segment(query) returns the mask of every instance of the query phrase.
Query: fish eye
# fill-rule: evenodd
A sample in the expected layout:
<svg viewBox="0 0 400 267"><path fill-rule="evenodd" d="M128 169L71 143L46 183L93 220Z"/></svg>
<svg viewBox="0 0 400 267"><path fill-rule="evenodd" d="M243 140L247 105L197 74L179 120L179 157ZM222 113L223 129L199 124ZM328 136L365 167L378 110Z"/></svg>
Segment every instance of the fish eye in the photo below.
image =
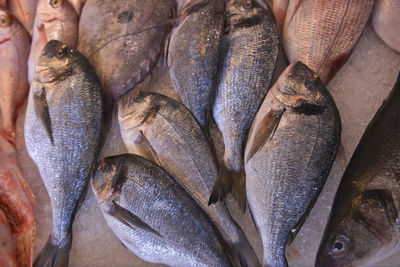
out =
<svg viewBox="0 0 400 267"><path fill-rule="evenodd" d="M65 45L62 46L57 50L56 55L57 58L61 58L65 56L65 54L67 46Z"/></svg>
<svg viewBox="0 0 400 267"><path fill-rule="evenodd" d="M102 172L104 173L109 171L110 169L109 163L108 165L107 163L103 161L100 166Z"/></svg>
<svg viewBox="0 0 400 267"><path fill-rule="evenodd" d="M0 17L0 26L3 27L8 27L6 26L10 25L11 21L10 17L6 16L8 15L3 15L1 16Z"/></svg>
<svg viewBox="0 0 400 267"><path fill-rule="evenodd" d="M252 5L252 0L248 0L247 2L246 0L245 7L247 9L248 9L252 8L253 4Z"/></svg>
<svg viewBox="0 0 400 267"><path fill-rule="evenodd" d="M64 0L50 0L50 5L54 8L56 8L62 5L63 1Z"/></svg>
<svg viewBox="0 0 400 267"><path fill-rule="evenodd" d="M342 235L341 235L337 237L333 240L333 241L331 245L331 249L334 253L338 253L343 252L348 250L350 246L350 240L346 237Z"/></svg>

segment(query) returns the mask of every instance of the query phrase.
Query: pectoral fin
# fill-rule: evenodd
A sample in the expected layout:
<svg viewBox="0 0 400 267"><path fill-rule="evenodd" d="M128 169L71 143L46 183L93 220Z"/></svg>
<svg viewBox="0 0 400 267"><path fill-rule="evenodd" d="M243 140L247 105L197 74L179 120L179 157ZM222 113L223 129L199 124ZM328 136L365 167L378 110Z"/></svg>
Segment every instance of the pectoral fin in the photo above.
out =
<svg viewBox="0 0 400 267"><path fill-rule="evenodd" d="M249 136L252 136L252 132L255 132L253 140L250 147L249 151L246 155L245 163L247 163L259 150L266 142L268 140L273 137L273 136L283 114L284 110L276 111L270 110L255 127L251 129Z"/></svg>
<svg viewBox="0 0 400 267"><path fill-rule="evenodd" d="M131 228L137 227L149 232L153 233L159 236L160 237L162 237L162 235L152 228L138 217L119 205L114 201L111 201L110 204L108 212L109 216L110 215L127 226Z"/></svg>
<svg viewBox="0 0 400 267"><path fill-rule="evenodd" d="M53 135L52 130L52 125L50 116L49 111L49 109L46 97L46 93L44 88L43 88L38 92L34 92L33 98L34 104L34 112L41 122L53 145L54 145Z"/></svg>
<svg viewBox="0 0 400 267"><path fill-rule="evenodd" d="M158 165L161 166L160 162L157 157L157 153L156 152L149 141L144 135L142 131L139 131L139 133L137 139L133 142L135 142L135 154L138 154L143 157L150 161L152 161Z"/></svg>

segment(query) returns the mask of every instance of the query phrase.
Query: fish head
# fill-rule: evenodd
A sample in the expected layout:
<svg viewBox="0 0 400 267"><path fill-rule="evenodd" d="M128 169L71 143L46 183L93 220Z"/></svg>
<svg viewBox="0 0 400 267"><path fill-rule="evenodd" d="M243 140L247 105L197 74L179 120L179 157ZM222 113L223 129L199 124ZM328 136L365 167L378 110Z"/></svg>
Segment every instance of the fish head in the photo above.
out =
<svg viewBox="0 0 400 267"><path fill-rule="evenodd" d="M37 14L38 18L41 23L52 22L50 21L56 20L60 18L59 16L63 13L62 11L68 3L68 1L64 0L39 0L37 8Z"/></svg>
<svg viewBox="0 0 400 267"><path fill-rule="evenodd" d="M251 25L258 24L262 10L262 8L258 2L263 0L230 0L227 4L227 21L228 25L232 26L244 24L251 26Z"/></svg>
<svg viewBox="0 0 400 267"><path fill-rule="evenodd" d="M11 15L11 13L6 10L2 8L0 8L0 45L8 41L10 41L15 33L15 25L20 23Z"/></svg>
<svg viewBox="0 0 400 267"><path fill-rule="evenodd" d="M72 73L76 62L80 57L78 52L63 43L56 40L50 40L45 46L42 50L40 55L38 61L35 71L35 80L41 83L50 83L59 81L64 79L68 77L70 73Z"/></svg>
<svg viewBox="0 0 400 267"><path fill-rule="evenodd" d="M115 156L113 157L108 157L100 161L98 165L97 169L91 180L91 184L94 192L99 202L103 202L112 199L121 188L121 180L124 176L125 169L123 164L120 163L120 157Z"/></svg>

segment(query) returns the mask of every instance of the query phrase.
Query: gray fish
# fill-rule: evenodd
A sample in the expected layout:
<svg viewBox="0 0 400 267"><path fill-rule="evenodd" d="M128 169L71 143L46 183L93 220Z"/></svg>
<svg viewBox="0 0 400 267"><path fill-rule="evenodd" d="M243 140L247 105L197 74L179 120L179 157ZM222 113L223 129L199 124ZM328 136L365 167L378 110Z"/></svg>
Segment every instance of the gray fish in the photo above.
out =
<svg viewBox="0 0 400 267"><path fill-rule="evenodd" d="M124 97L120 102L118 113L122 137L129 152L140 155L156 163L168 171L210 217L216 226L235 257L235 260L245 266L259 266L258 258L243 232L230 216L225 205L221 203L209 207L208 199L217 175L216 158L202 129L188 109L181 104L165 96L142 92L138 93L134 92Z"/></svg>
<svg viewBox="0 0 400 267"><path fill-rule="evenodd" d="M315 202L323 186L332 166L339 145L341 128L340 117L334 101L318 76L302 63L298 62L287 67L277 82L268 93L252 125L250 132L245 154L246 166L246 188L250 209L262 240L264 253L263 260L263 266L287 266L285 255L285 249L292 241Z"/></svg>
<svg viewBox="0 0 400 267"><path fill-rule="evenodd" d="M163 48L170 24L167 22L171 19L176 4L174 0L122 0L118 1L110 0L88 0L83 7L79 23L78 50L82 52L94 67L103 87L105 93L106 103L117 100L128 91L132 89L146 77L156 62Z"/></svg>
<svg viewBox="0 0 400 267"><path fill-rule="evenodd" d="M83 200L99 148L103 113L100 83L88 61L77 51L58 41L52 40L46 44L38 61L34 78L30 90L25 121L25 138L28 153L37 166L50 198L53 217L53 230L46 245L39 255L35 262L35 266L67 266L72 239L72 224L80 203Z"/></svg>
<svg viewBox="0 0 400 267"><path fill-rule="evenodd" d="M220 0L204 0L187 6L181 13L179 18L182 22L173 30L169 45L169 55L170 75L175 89L179 95L183 103L193 114L202 127L207 126L209 117L211 90L215 90L218 59L218 52L223 30L224 20L225 2Z"/></svg>
<svg viewBox="0 0 400 267"><path fill-rule="evenodd" d="M396 83L388 97L369 124L349 163L340 183L320 247L317 256L315 265L323 267L340 266L370 266L400 251L400 220L399 215L400 193L400 108L400 72Z"/></svg>
<svg viewBox="0 0 400 267"><path fill-rule="evenodd" d="M227 21L229 32L222 39L220 56L223 60L220 65L218 87L213 108L213 117L223 136L225 148L223 162L209 202L214 203L225 198L231 190L241 209L245 210L246 204L245 178L243 158L243 147L246 135L258 109L269 87L274 70L279 51L279 39L276 25L273 16L269 10L262 8L255 1L233 0L227 3Z"/></svg>
<svg viewBox="0 0 400 267"><path fill-rule="evenodd" d="M91 181L92 187L107 223L119 239L130 251L149 262L166 264L172 266L230 266L229 260L224 253L224 248L207 217L188 194L177 184L169 174L155 164L139 156L125 154L106 158L100 162L96 175Z"/></svg>

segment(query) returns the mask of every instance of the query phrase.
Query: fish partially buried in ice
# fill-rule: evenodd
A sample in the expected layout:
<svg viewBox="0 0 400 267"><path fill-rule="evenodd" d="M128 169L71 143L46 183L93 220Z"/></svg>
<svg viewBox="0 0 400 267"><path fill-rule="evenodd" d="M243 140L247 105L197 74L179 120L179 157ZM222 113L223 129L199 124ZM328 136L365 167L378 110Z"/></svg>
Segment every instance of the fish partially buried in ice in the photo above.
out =
<svg viewBox="0 0 400 267"><path fill-rule="evenodd" d="M220 51L220 65L218 86L212 112L215 121L223 136L225 148L223 160L214 188L210 197L210 204L223 199L231 190L241 209L245 211L246 203L245 178L243 158L243 147L246 135L261 103L269 88L279 51L279 40L277 28L272 14L268 8L264 10L256 1L232 0L227 3L227 27L228 33L223 36Z"/></svg>
<svg viewBox="0 0 400 267"><path fill-rule="evenodd" d="M400 72L396 83L390 94L367 127L349 163L340 183L320 247L316 259L316 266L324 267L341 266L370 266L400 251L400 221L399 214L400 192L400 108Z"/></svg>
<svg viewBox="0 0 400 267"><path fill-rule="evenodd" d="M168 171L210 217L223 237L236 261L245 266L260 266L257 257L245 235L229 214L225 205L221 203L209 206L208 199L212 190L217 174L216 158L205 135L197 121L185 106L165 96L155 94L139 92L131 92L120 101L118 114L122 137L129 152L140 155L156 163Z"/></svg>
<svg viewBox="0 0 400 267"><path fill-rule="evenodd" d="M75 215L87 189L91 173L94 169L95 162L99 148L103 114L101 87L93 69L81 53L58 41L52 40L46 44L39 59L34 79L31 85L25 121L25 138L28 153L37 166L50 198L53 217L53 227L52 232L46 245L39 255L35 262L35 266L64 266L68 264L69 255L72 239L72 225Z"/></svg>
<svg viewBox="0 0 400 267"><path fill-rule="evenodd" d="M286 246L292 241L312 207L324 184L335 158L340 139L341 125L338 111L333 100L319 78L306 66L300 61L287 67L278 80L268 93L256 116L250 131L245 153L246 187L250 210L262 239L264 253L263 260L263 266L287 266L285 255Z"/></svg>
<svg viewBox="0 0 400 267"><path fill-rule="evenodd" d="M100 163L96 173L91 182L93 190L107 223L123 244L132 252L149 262L166 264L172 266L230 266L229 260L225 254L224 248L206 215L197 205L193 199L179 186L169 174L155 164L139 156L130 154L124 154L103 159Z"/></svg>

